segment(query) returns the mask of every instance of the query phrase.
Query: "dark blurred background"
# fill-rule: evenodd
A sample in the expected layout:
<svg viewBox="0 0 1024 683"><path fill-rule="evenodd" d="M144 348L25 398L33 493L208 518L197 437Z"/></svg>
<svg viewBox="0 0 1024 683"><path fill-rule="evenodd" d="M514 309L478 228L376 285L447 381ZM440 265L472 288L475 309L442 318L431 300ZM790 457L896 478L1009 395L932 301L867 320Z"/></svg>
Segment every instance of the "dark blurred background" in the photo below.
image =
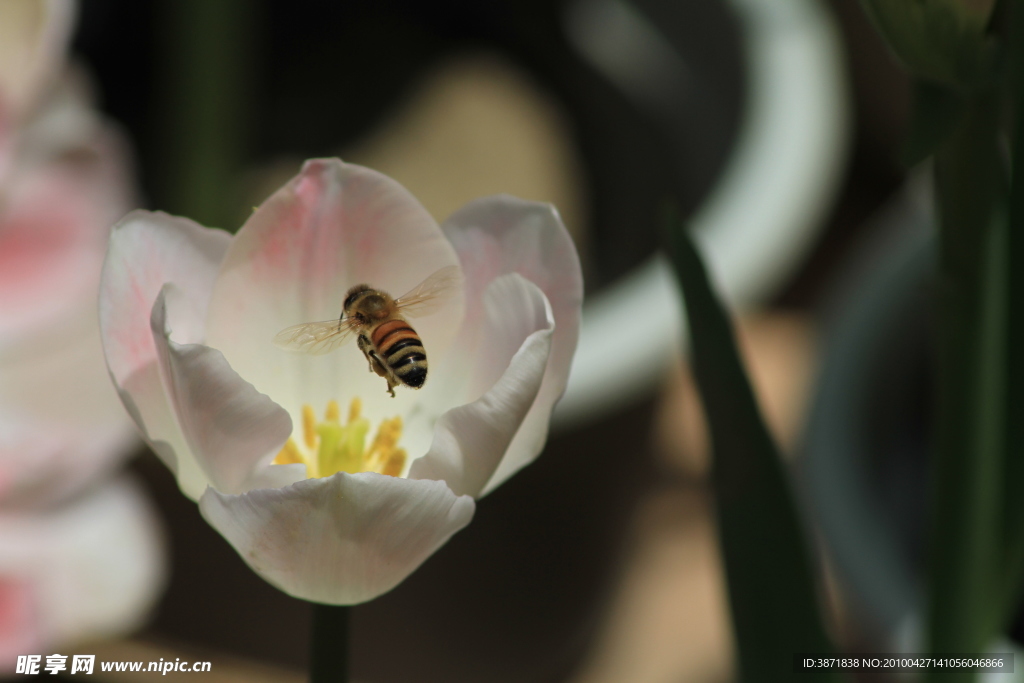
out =
<svg viewBox="0 0 1024 683"><path fill-rule="evenodd" d="M459 159L472 157L476 173L495 178L493 191L517 191L505 171L529 174L530 164L472 156L487 145L442 148L388 142L423 139L417 128L437 119L423 113L433 88L456 100L492 79L523 102L525 126L538 114L558 140L557 191L527 198L557 202L583 253L589 295L648 258L658 245L658 215L665 197L673 197L687 214L695 210L720 176L741 125L748 83L741 30L727 3L718 0L631 3L658 28L689 69L688 87L671 122L655 119L579 54L567 33L567 19L580 3L535 0L359 3L268 0L89 0L83 3L73 51L92 74L101 108L124 127L133 145L145 205L232 230L307 157L342 155L354 161L382 159L400 169L427 167L442 178L459 179ZM637 532L656 515L707 515L703 471L665 453L675 443L661 432L682 421L669 412L685 378L681 370L665 380L671 386L598 422L556 433L538 460L480 503L474 522L392 593L354 610L353 644L356 679L375 682L574 681L607 637L604 624L621 610L618 592L645 537ZM171 474L150 453L141 453L133 466L150 488L168 522L173 565L170 586L143 639L204 652L223 653L298 670L306 667L310 608L262 582L200 517L194 504L178 493ZM841 189L808 259L769 302L768 310L798 319L806 341L833 275L859 237L866 219L898 189L906 173L896 159L909 107L907 82L853 0L827 2L841 29L852 91L853 139ZM696 600L675 608L696 624L722 621L721 596L709 601L713 620ZM483 110L476 118L484 140L506 138L508 122ZM794 340L781 348L811 376L812 351ZM391 168L381 168L404 182L433 212L450 198L433 200ZM728 658L728 632L716 628L715 655ZM681 555L687 559L715 553L708 537L685 536L708 549ZM721 680L715 667L691 680ZM722 591L714 580L694 590Z"/></svg>

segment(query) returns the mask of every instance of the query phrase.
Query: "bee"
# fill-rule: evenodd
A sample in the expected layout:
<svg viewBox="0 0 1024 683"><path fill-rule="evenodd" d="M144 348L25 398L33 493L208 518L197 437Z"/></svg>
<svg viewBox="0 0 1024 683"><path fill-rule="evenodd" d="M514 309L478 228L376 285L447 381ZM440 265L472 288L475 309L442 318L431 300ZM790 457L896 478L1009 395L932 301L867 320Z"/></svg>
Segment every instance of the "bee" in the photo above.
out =
<svg viewBox="0 0 1024 683"><path fill-rule="evenodd" d="M458 266L450 266L436 271L407 293L397 298L367 284L359 284L349 289L345 297L340 318L335 320L298 324L282 330L272 340L280 348L318 355L331 352L355 336L358 346L368 361L370 371L386 379L390 396L395 397L394 387L402 384L418 390L425 383L428 369L427 356L421 338L404 317L424 316L434 312L444 304L447 297L462 284Z"/></svg>

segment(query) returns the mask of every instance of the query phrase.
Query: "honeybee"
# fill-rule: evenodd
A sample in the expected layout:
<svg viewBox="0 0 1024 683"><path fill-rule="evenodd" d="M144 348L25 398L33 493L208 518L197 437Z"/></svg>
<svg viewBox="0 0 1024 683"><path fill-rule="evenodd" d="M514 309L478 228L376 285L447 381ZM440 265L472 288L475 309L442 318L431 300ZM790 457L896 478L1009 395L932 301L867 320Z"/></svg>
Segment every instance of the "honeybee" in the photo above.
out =
<svg viewBox="0 0 1024 683"><path fill-rule="evenodd" d="M449 295L462 284L458 266L450 266L436 271L407 293L396 298L367 284L359 284L349 289L344 300L341 317L336 320L298 324L282 330L273 339L274 344L281 348L319 355L335 350L355 335L358 347L367 359L370 371L386 379L390 396L395 397L394 387L403 384L417 390L425 383L428 369L427 356L420 337L405 318L430 314L442 306Z"/></svg>

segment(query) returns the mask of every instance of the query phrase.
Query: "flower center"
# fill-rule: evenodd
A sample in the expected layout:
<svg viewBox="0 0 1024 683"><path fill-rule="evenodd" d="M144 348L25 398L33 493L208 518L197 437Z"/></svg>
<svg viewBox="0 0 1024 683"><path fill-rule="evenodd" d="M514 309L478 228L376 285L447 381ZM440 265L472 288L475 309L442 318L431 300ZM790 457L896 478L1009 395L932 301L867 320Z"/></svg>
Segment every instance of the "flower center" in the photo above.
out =
<svg viewBox="0 0 1024 683"><path fill-rule="evenodd" d="M368 471L398 477L403 471L407 457L406 450L396 447L402 433L402 420L400 416L383 420L368 447L366 443L371 423L361 415L362 401L357 397L351 401L346 425L341 424L338 402L332 399L328 402L323 421L318 422L313 408L306 403L302 409L302 440L297 442L291 437L273 460L273 464L305 464L308 478L326 477L339 472L355 473Z"/></svg>

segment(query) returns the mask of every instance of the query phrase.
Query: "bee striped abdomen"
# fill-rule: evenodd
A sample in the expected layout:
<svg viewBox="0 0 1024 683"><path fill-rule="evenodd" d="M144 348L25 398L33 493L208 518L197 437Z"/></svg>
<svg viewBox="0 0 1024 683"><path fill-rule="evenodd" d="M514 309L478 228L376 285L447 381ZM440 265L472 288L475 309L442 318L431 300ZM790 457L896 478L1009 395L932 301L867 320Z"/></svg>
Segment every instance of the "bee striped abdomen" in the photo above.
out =
<svg viewBox="0 0 1024 683"><path fill-rule="evenodd" d="M425 381L427 373L427 363L425 351L418 335L406 321L398 319L385 322L372 331L371 340L378 353L388 367L402 383L414 388L420 388Z"/></svg>

